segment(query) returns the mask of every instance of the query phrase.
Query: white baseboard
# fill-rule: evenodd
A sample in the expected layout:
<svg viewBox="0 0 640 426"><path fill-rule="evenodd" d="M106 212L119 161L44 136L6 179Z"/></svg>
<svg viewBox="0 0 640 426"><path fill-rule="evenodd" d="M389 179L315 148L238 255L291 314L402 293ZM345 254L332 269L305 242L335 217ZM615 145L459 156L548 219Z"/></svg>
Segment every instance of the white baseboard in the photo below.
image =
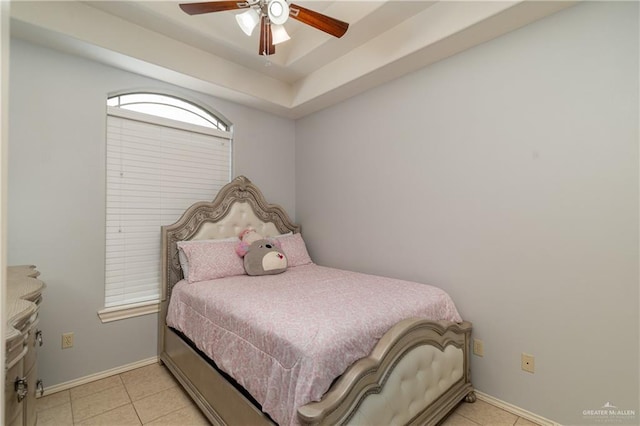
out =
<svg viewBox="0 0 640 426"><path fill-rule="evenodd" d="M132 370L159 362L159 357L155 356L150 358L125 365L101 372L93 374L66 382L44 388L43 396L45 396L62 391L70 389L74 387L119 374Z"/></svg>
<svg viewBox="0 0 640 426"><path fill-rule="evenodd" d="M561 425L553 421L506 402L477 390L475 390L478 399L488 403L511 413L542 426L561 426Z"/></svg>

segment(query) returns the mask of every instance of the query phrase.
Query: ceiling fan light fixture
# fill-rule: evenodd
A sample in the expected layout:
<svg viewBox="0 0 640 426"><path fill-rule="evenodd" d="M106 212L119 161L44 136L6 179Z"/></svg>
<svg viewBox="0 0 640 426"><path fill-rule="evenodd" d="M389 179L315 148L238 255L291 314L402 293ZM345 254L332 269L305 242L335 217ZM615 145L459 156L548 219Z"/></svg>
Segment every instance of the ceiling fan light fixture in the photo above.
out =
<svg viewBox="0 0 640 426"><path fill-rule="evenodd" d="M271 24L272 36L272 43L275 45L290 40L290 37L287 32L284 26L275 24Z"/></svg>
<svg viewBox="0 0 640 426"><path fill-rule="evenodd" d="M258 14L255 9L251 8L245 12L236 15L236 19L240 27L244 33L250 36L255 28L260 22L260 18Z"/></svg>
<svg viewBox="0 0 640 426"><path fill-rule="evenodd" d="M189 15L196 15L221 11L248 9L244 12L236 15L236 20L244 33L251 36L255 28L260 24L260 38L258 54L265 56L275 54L275 44L289 40L290 38L283 26L289 17L299 22L310 26L337 38L341 38L348 30L350 24L290 2L294 0L213 0L211 1L179 4L180 8Z"/></svg>
<svg viewBox="0 0 640 426"><path fill-rule="evenodd" d="M270 0L268 4L267 10L269 19L272 24L280 25L284 24L287 20L289 16L289 6L285 0Z"/></svg>

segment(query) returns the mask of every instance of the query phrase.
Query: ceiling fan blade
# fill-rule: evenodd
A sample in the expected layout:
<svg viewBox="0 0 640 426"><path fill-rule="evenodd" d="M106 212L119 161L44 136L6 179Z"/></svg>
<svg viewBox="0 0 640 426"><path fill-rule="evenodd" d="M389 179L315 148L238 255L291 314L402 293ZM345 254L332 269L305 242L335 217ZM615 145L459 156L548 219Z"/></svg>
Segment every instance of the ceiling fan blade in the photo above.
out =
<svg viewBox="0 0 640 426"><path fill-rule="evenodd" d="M190 15L202 14L207 13L241 9L249 7L248 1L228 1L224 0L222 1L216 1L196 3L190 3L180 4L179 7L186 13Z"/></svg>
<svg viewBox="0 0 640 426"><path fill-rule="evenodd" d="M292 3L290 6L290 17L325 32L338 38L342 37L346 32L350 24L336 19Z"/></svg>
<svg viewBox="0 0 640 426"><path fill-rule="evenodd" d="M273 42L272 32L270 23L268 23L265 16L262 16L260 26L260 37L259 54L267 56L270 55L275 54L275 46Z"/></svg>

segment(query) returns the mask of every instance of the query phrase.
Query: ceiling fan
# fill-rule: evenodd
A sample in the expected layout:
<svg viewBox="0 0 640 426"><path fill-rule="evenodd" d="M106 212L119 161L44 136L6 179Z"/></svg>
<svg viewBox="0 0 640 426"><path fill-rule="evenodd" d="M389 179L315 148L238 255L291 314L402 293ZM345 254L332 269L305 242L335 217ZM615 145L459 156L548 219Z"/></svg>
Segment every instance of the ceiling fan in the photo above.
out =
<svg viewBox="0 0 640 426"><path fill-rule="evenodd" d="M240 27L247 35L251 35L255 27L260 25L260 36L259 55L275 55L275 45L290 39L283 25L290 17L338 38L342 37L347 31L349 24L328 16L292 3L290 4L285 0L251 0L247 1L219 0L206 2L179 4L180 8L189 15L193 15L231 10L248 9L246 12L236 15L236 19Z"/></svg>

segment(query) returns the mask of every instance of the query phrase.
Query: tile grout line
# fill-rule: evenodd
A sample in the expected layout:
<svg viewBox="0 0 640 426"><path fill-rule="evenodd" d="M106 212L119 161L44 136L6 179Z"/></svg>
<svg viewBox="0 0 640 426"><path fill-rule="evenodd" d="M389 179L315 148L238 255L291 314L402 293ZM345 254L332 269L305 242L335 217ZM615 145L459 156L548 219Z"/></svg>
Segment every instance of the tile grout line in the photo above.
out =
<svg viewBox="0 0 640 426"><path fill-rule="evenodd" d="M151 423L157 420L170 415L187 407L187 405L184 405L164 414L161 416L153 419L146 423L147 424ZM184 392L184 391L181 387L177 386L172 386L173 389L174 387L178 389L182 392ZM160 391L150 396L156 395L160 393L161 392L171 389L172 388L169 388L162 391ZM145 422L144 424L140 418L140 420L142 425L145 426Z"/></svg>
<svg viewBox="0 0 640 426"><path fill-rule="evenodd" d="M133 400L126 385L125 380L121 376L123 374L119 374L120 378L122 382L126 392L130 400L135 413L141 425L145 425L137 410ZM182 390L176 383L172 387L162 390L156 392L139 399L142 400L157 395L162 392L175 387L182 391ZM163 417L167 416L184 408L185 407L179 407L159 417L150 420L147 424L151 422L155 421Z"/></svg>
<svg viewBox="0 0 640 426"><path fill-rule="evenodd" d="M117 374L119 381L119 383L115 385L107 387L83 396L75 398L77 402L83 399L92 397L100 393L102 393L121 386L124 390L130 403L131 403L131 399L121 378ZM109 409L78 421L78 423L85 421L104 414L122 407L128 404L126 403ZM74 426L76 424L76 420L73 411L73 406L71 406L72 414L72 421ZM71 395L71 390L75 388L71 388L69 391L70 397L70 401L74 401ZM87 384L94 383L89 381L88 383L81 385L77 386L76 389ZM97 382L105 379L98 379L93 382Z"/></svg>
<svg viewBox="0 0 640 426"><path fill-rule="evenodd" d="M131 402L127 403L112 408L102 412L83 419L82 420L81 422L83 422L105 414L116 410L121 408L127 405L132 404ZM74 426L76 423L74 419L73 421L73 410L72 413L72 419Z"/></svg>
<svg viewBox="0 0 640 426"><path fill-rule="evenodd" d="M71 415L71 420L73 425L75 425L75 420L73 408L73 401L71 397L71 393L69 389L68 391L69 393L69 400Z"/></svg>
<svg viewBox="0 0 640 426"><path fill-rule="evenodd" d="M123 385L124 388L133 410L141 426L143 424L141 419L135 406L132 398L126 385L125 381L122 376L121 372L118 376Z"/></svg>
<svg viewBox="0 0 640 426"><path fill-rule="evenodd" d="M125 406L129 404L125 404L120 406L112 408L108 410L97 414L87 418L83 419L82 422L93 419L94 418L105 414L116 410ZM76 424L75 420L74 422L73 419L73 415L72 413L72 417L73 425L75 426Z"/></svg>
<svg viewBox="0 0 640 426"><path fill-rule="evenodd" d="M485 426L484 424L480 423L475 420L468 417L462 414L458 413L455 412L455 410L451 412L451 414L455 414L454 413L466 419L479 426Z"/></svg>

